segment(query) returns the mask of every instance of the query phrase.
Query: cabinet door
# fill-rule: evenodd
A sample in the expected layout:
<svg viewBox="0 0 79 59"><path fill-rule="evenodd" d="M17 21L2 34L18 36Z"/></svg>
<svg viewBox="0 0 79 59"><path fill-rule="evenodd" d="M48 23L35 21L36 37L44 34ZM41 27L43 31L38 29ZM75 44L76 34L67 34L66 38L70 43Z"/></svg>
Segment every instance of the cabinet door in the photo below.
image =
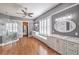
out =
<svg viewBox="0 0 79 59"><path fill-rule="evenodd" d="M69 41L67 41L67 55L77 55L77 48L78 48L77 44Z"/></svg>
<svg viewBox="0 0 79 59"><path fill-rule="evenodd" d="M77 55L77 50L74 50L67 48L67 55Z"/></svg>
<svg viewBox="0 0 79 59"><path fill-rule="evenodd" d="M48 46L57 51L57 39L54 37L49 37L47 41L48 43L47 42Z"/></svg>
<svg viewBox="0 0 79 59"><path fill-rule="evenodd" d="M49 47L52 47L50 48L54 49L54 42L53 37L48 37L47 43Z"/></svg>
<svg viewBox="0 0 79 59"><path fill-rule="evenodd" d="M62 39L58 38L55 38L55 42L54 40L55 44L55 50L61 54L66 54L66 41Z"/></svg>
<svg viewBox="0 0 79 59"><path fill-rule="evenodd" d="M49 41L50 47L55 50L57 51L57 47L56 38L52 37L51 38Z"/></svg>
<svg viewBox="0 0 79 59"><path fill-rule="evenodd" d="M79 45L78 43L78 48L77 53L79 56Z"/></svg>
<svg viewBox="0 0 79 59"><path fill-rule="evenodd" d="M65 46L66 42L67 41L54 37L49 37L48 40L48 46L49 46L53 49L61 54L66 54L66 44Z"/></svg>
<svg viewBox="0 0 79 59"><path fill-rule="evenodd" d="M60 54L64 54L65 56L66 52L66 40L64 40L60 39L59 42L58 46L59 44L59 50L58 51Z"/></svg>
<svg viewBox="0 0 79 59"><path fill-rule="evenodd" d="M54 43L55 41L55 50L58 51L59 51L59 39L57 38L56 37Z"/></svg>

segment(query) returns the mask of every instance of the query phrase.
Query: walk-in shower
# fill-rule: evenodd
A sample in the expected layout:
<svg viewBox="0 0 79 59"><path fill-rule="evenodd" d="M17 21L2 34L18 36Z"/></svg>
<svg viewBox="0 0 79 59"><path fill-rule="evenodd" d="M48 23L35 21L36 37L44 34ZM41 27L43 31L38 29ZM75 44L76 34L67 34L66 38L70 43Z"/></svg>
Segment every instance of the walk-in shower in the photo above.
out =
<svg viewBox="0 0 79 59"><path fill-rule="evenodd" d="M18 33L17 32L17 23L15 22L0 22L0 46L10 43L11 43L17 40Z"/></svg>

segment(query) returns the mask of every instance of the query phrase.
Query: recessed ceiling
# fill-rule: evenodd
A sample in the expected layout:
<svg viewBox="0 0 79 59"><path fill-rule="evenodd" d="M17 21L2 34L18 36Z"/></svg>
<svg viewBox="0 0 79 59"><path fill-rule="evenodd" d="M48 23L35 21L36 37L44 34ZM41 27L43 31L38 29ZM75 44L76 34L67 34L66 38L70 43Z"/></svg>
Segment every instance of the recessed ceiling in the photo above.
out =
<svg viewBox="0 0 79 59"><path fill-rule="evenodd" d="M14 16L21 17L23 18L23 13L21 10L21 9L26 8L27 8L26 12L28 12L29 14L29 12L34 14L31 16L33 17L26 17L24 18L30 19L35 19L36 18L50 9L56 6L58 3L0 3L0 13L2 13L8 15ZM16 14L18 13L22 13L22 14Z"/></svg>

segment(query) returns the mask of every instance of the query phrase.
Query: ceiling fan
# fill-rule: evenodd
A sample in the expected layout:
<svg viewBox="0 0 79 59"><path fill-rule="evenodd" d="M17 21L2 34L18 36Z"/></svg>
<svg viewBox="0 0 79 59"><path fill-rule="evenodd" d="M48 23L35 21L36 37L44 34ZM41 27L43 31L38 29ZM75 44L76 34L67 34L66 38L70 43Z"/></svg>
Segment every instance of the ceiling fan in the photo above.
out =
<svg viewBox="0 0 79 59"><path fill-rule="evenodd" d="M33 13L29 13L25 12L27 11L27 8L23 8L25 9L21 9L22 13L16 13L19 14L24 14L23 18L24 17L26 17L27 16L32 17Z"/></svg>

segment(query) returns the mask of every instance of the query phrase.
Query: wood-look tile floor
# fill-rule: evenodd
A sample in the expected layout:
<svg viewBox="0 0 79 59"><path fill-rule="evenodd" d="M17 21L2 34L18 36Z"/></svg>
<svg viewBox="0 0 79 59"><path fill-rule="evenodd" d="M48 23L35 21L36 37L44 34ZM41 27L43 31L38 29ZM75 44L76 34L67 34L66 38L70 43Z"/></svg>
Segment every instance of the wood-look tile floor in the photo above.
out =
<svg viewBox="0 0 79 59"><path fill-rule="evenodd" d="M58 53L53 50L43 43L36 39L32 37L28 38L29 37L24 37L22 38L18 41L15 43L4 46L0 47L0 54L3 55L60 55Z"/></svg>

